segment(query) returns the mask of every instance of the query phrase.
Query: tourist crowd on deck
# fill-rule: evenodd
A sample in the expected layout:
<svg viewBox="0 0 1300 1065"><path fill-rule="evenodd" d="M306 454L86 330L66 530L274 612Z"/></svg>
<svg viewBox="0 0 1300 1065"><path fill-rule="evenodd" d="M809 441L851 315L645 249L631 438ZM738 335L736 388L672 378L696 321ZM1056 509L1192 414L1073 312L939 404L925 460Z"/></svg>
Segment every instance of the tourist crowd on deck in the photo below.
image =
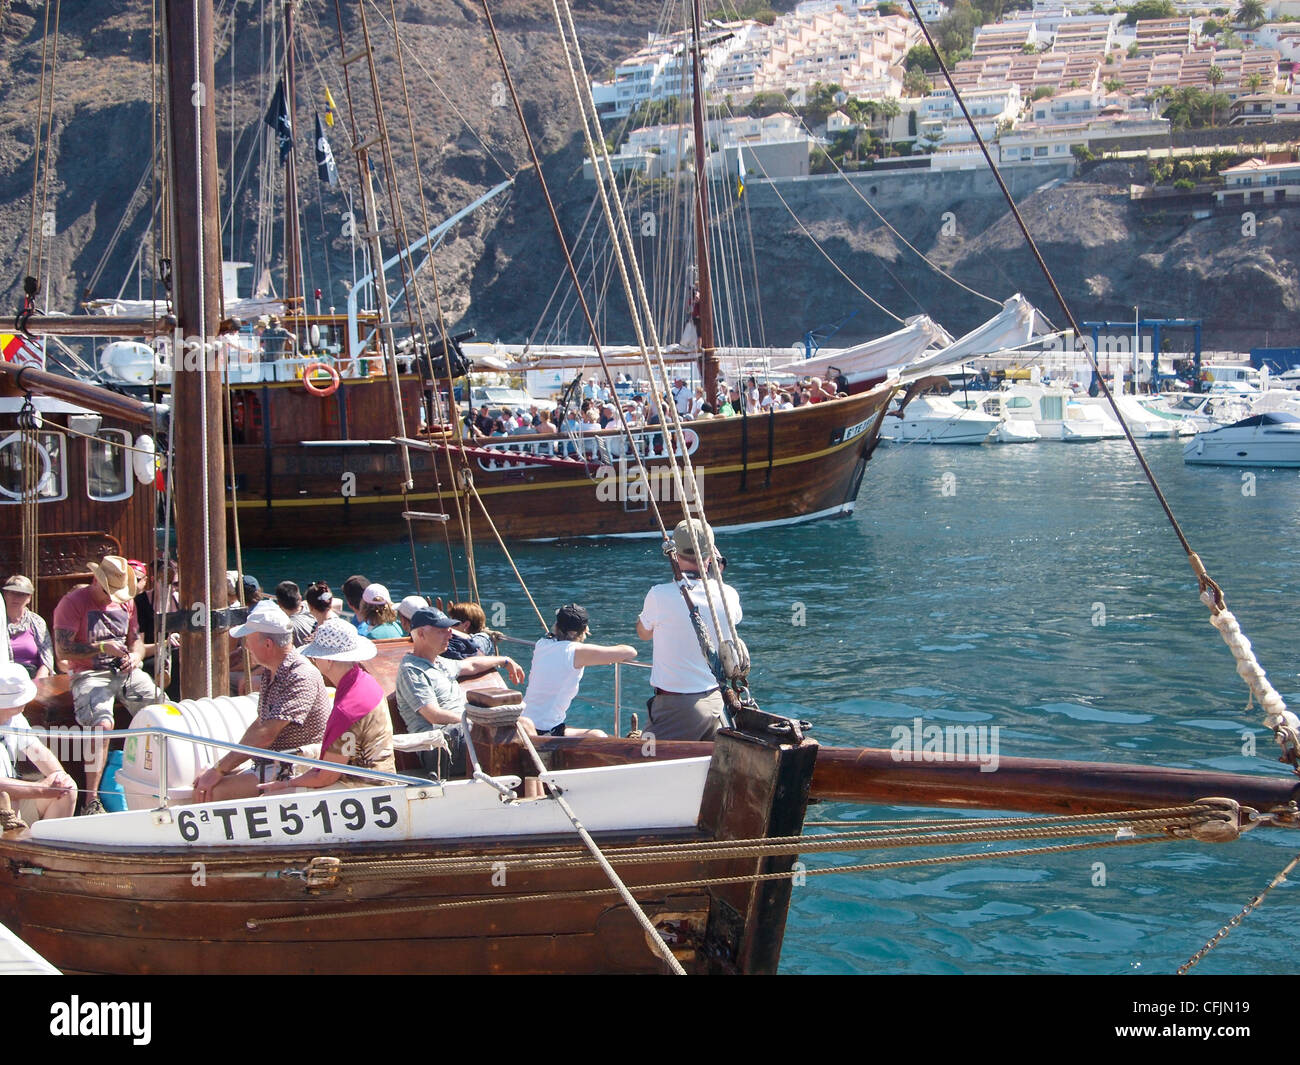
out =
<svg viewBox="0 0 1300 1065"><path fill-rule="evenodd" d="M353 574L336 591L319 579L305 588L285 579L267 593L255 577L228 571L223 605L243 610L245 619L230 629L230 694L257 694L257 715L240 742L267 752L295 752L340 765L338 771L317 767L295 774L292 763L227 752L194 779L189 801L225 800L287 790L365 785L368 772L395 773L393 730L433 734L418 755L422 773L440 778L465 776L467 768L462 719L466 706L465 682L503 671L511 684L527 684L519 726L530 736L605 736L600 730L572 728L565 719L587 667L632 661L638 650L627 644L605 646L589 643L589 612L576 602L558 608L551 630L535 644L529 673L496 646L503 635L490 629L479 603L394 595L387 586ZM91 735L113 729L119 707L133 714L176 695L180 638L174 628L184 620L176 563L161 557L152 566L110 554L89 565L93 580L67 591L53 611L51 627L29 607L34 591L30 578L13 574L3 584L7 626L0 652L0 726L29 731L24 710L64 672L77 724ZM683 590L707 629L713 630L708 597L724 603L733 623L741 619L735 591L703 576L714 547L711 530L694 518L679 525L672 538L684 579L651 588L636 627L638 638L654 642L649 728L658 739L709 740L723 719L721 691L699 646ZM52 752L33 735L0 733L0 811L8 802L25 822L72 815L78 787ZM101 738L86 744L82 814L105 813L99 794L110 744ZM395 717L379 680L363 665L379 652L377 641L396 641ZM39 779L22 779L16 767L24 756L38 768Z"/></svg>
<svg viewBox="0 0 1300 1065"><path fill-rule="evenodd" d="M760 385L753 375L731 385L722 380L713 402L709 402L703 385L691 385L683 377L674 378L670 391L635 392L625 400L605 387L589 387L586 394L558 415L543 405L495 407L484 404L465 413L462 422L468 440L476 442L531 435L574 434L622 427L624 420L629 428L655 427L671 421L670 404L681 420L757 416L836 398L848 394L848 381L838 373L834 378L806 377L787 386L774 383Z"/></svg>

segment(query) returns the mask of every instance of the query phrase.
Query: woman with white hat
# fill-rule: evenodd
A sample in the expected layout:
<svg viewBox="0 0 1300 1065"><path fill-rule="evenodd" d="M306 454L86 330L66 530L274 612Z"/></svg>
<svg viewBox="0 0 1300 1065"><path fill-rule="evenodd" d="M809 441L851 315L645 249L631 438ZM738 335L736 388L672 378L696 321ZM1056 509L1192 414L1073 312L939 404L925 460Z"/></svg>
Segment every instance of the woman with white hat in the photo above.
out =
<svg viewBox="0 0 1300 1065"><path fill-rule="evenodd" d="M361 663L374 657L377 650L374 643L361 635L348 623L340 619L331 619L322 623L314 632L312 642L300 649L301 654L311 660L328 683L337 690L321 744L321 760L394 773L395 769L391 720L386 697L378 681L363 668ZM376 784L372 778L347 776L339 772L315 768L289 780L272 782L261 786L263 794L301 789L366 786Z"/></svg>
<svg viewBox="0 0 1300 1065"><path fill-rule="evenodd" d="M23 820L30 824L42 819L73 816L77 796L75 783L49 749L34 736L8 733L0 736L0 791L9 795ZM22 665L15 663L0 663L0 725L28 731L31 727L21 710L37 695L36 687ZM41 781L24 781L17 776L16 765L22 755L31 760L44 775Z"/></svg>

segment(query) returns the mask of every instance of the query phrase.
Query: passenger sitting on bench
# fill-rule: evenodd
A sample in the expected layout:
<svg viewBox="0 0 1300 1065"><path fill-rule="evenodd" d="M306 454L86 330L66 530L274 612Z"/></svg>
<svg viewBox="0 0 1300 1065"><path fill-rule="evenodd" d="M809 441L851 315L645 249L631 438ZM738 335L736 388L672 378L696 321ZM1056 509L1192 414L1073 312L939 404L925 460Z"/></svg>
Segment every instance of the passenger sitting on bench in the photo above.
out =
<svg viewBox="0 0 1300 1065"><path fill-rule="evenodd" d="M133 713L152 703L160 703L166 698L141 665L149 651L139 633L134 598L138 590L135 572L123 557L109 555L89 565L96 582L75 587L60 600L54 614L56 654L67 662L77 723L84 729L109 730L113 728L115 700L120 699ZM105 812L97 794L107 755L107 741L89 742L85 769L86 801L83 813L96 814Z"/></svg>
<svg viewBox="0 0 1300 1065"><path fill-rule="evenodd" d="M438 609L430 607L416 611L410 620L413 651L401 659L396 680L396 701L408 732L413 734L441 728L448 747L450 766L443 774L433 752L421 752L421 762L426 771L447 775L464 774L464 738L461 720L467 698L457 682L459 678L476 676L498 668L506 668L511 683L522 683L525 672L509 657L479 655L458 661L441 657L451 639L451 630L459 623ZM526 731L535 734L536 730L527 718L519 718Z"/></svg>
<svg viewBox="0 0 1300 1065"><path fill-rule="evenodd" d="M10 796L14 808L29 826L42 819L72 816L76 803L76 785L52 752L34 735L6 734L0 737L0 791ZM36 697L37 689L22 665L15 663L0 663L0 724L18 729L30 729L29 724L22 712L27 703ZM24 755L45 775L38 781L24 781L17 776L16 763Z"/></svg>
<svg viewBox="0 0 1300 1065"><path fill-rule="evenodd" d="M315 665L329 684L337 690L321 744L320 760L395 773L392 724L385 695L380 684L361 664L377 654L376 645L341 618L325 621L314 633L312 641L300 649L300 653ZM380 782L364 776L351 776L321 768L313 768L288 780L276 780L261 786L263 794L314 788L372 786Z"/></svg>

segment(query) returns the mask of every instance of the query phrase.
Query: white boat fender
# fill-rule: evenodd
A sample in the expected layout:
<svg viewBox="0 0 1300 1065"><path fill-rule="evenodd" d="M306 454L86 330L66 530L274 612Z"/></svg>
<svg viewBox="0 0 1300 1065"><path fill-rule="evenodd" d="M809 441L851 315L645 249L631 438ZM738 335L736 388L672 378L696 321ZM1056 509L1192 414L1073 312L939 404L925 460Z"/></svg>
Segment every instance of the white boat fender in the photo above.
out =
<svg viewBox="0 0 1300 1065"><path fill-rule="evenodd" d="M150 436L141 434L134 442L134 450L132 454L132 463L134 472L137 479L141 484L149 484L154 483L157 473L155 441Z"/></svg>

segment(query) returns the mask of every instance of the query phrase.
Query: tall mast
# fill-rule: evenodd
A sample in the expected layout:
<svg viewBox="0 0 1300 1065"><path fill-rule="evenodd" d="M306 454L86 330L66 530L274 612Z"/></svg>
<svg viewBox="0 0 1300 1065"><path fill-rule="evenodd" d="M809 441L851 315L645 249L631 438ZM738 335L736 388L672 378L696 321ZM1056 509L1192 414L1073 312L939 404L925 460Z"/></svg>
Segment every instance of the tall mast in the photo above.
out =
<svg viewBox="0 0 1300 1065"><path fill-rule="evenodd" d="M219 331L222 305L218 186L216 151L212 0L166 0L170 188L173 207L173 298L180 344L175 345L171 424L175 450L173 466L181 600L187 610L225 604L226 570L225 464L222 443L222 385L213 342ZM228 636L214 627L209 636L202 631L181 631L181 691L186 698L225 694L228 689Z"/></svg>
<svg viewBox="0 0 1300 1065"><path fill-rule="evenodd" d="M695 220L697 259L697 289L699 313L698 331L706 400L711 403L715 402L719 369L714 336L709 247L709 221L707 199L708 190L706 169L707 147L705 127L700 29L702 22L701 0L692 0L692 71L695 156Z"/></svg>
<svg viewBox="0 0 1300 1065"><path fill-rule="evenodd" d="M296 115L296 89L294 69L294 25L293 20L294 0L285 0L284 16L285 54L284 68L286 100L293 140L285 165L285 197L284 201L285 219L286 273L284 290L285 302L291 314L303 311L301 284L302 271L296 172L296 145L299 133Z"/></svg>

